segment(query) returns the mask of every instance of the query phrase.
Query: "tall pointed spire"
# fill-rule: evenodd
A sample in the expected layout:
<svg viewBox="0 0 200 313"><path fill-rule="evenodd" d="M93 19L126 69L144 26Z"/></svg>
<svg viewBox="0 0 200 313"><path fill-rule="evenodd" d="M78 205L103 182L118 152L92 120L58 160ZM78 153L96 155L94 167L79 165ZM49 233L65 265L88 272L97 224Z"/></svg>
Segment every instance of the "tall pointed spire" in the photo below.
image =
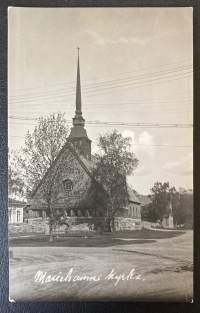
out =
<svg viewBox="0 0 200 313"><path fill-rule="evenodd" d="M77 74L76 89L76 103L75 116L73 119L73 126L71 129L70 136L69 134L68 140L72 142L77 151L87 159L91 159L91 140L88 138L86 130L84 127L85 125L85 120L82 115L82 110L81 89L80 71L79 56L79 48L77 48L78 50Z"/></svg>
<svg viewBox="0 0 200 313"><path fill-rule="evenodd" d="M78 46L77 50L78 48L78 58L77 71L77 75L76 92L76 115L82 115L82 111L81 106L82 105L81 100L81 90L80 73L79 56L79 49L80 49Z"/></svg>
<svg viewBox="0 0 200 313"><path fill-rule="evenodd" d="M77 69L77 73L76 90L76 104L75 117L73 119L73 125L79 125L84 126L85 122L84 118L82 116L82 106L81 93L81 89L80 72L79 56L79 52L80 48L78 46L78 54Z"/></svg>

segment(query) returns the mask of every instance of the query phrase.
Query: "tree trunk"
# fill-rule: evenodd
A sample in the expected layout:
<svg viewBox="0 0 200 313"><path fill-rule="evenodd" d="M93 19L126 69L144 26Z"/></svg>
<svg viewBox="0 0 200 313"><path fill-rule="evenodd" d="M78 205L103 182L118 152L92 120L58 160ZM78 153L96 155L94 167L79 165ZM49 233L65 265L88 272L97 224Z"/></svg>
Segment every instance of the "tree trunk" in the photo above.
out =
<svg viewBox="0 0 200 313"><path fill-rule="evenodd" d="M49 234L50 232L49 242L53 242L53 229L52 225L49 225Z"/></svg>
<svg viewBox="0 0 200 313"><path fill-rule="evenodd" d="M50 211L49 218L49 236L50 234L49 238L49 242L53 242L53 238L54 240L53 235L53 214L52 209L50 203L49 206L49 213Z"/></svg>
<svg viewBox="0 0 200 313"><path fill-rule="evenodd" d="M108 232L112 232L111 225L111 219L109 216L107 219L107 228Z"/></svg>
<svg viewBox="0 0 200 313"><path fill-rule="evenodd" d="M108 232L113 232L114 228L114 217L108 217L107 220L107 226Z"/></svg>
<svg viewBox="0 0 200 313"><path fill-rule="evenodd" d="M112 215L110 224L111 230L112 233L114 230L114 217Z"/></svg>

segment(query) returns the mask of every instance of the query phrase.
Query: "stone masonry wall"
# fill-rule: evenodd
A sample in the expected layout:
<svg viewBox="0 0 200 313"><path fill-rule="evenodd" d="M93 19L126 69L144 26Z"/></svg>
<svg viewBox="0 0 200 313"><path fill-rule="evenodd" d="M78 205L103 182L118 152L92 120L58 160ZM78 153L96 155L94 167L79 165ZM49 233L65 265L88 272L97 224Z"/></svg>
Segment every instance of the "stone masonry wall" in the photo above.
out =
<svg viewBox="0 0 200 313"><path fill-rule="evenodd" d="M42 220L42 218L34 218L28 220L28 223L18 224L10 224L8 225L9 233L41 233L45 234L47 232L48 226L48 220Z"/></svg>
<svg viewBox="0 0 200 313"><path fill-rule="evenodd" d="M115 231L118 231L137 230L142 228L141 220L139 219L128 218L120 217L116 217L114 221L114 225Z"/></svg>
<svg viewBox="0 0 200 313"><path fill-rule="evenodd" d="M89 232L94 231L105 230L106 223L104 217L70 217L66 220L67 224L60 225L56 225L53 230L54 234L76 233L77 232ZM18 224L9 224L9 233L34 233L49 234L49 230L48 219L36 218L28 219L28 223ZM120 217L116 217L114 220L114 230L117 231L136 230L142 228L141 220L137 219Z"/></svg>
<svg viewBox="0 0 200 313"><path fill-rule="evenodd" d="M78 232L76 231L86 232L103 229L104 228L105 220L103 217L70 217L66 219L67 224L60 225L56 225L52 231L56 234L64 234L67 232ZM9 233L38 233L49 234L49 226L48 219L36 218L31 218L33 219L28 219L28 223L18 224L10 224L9 227Z"/></svg>

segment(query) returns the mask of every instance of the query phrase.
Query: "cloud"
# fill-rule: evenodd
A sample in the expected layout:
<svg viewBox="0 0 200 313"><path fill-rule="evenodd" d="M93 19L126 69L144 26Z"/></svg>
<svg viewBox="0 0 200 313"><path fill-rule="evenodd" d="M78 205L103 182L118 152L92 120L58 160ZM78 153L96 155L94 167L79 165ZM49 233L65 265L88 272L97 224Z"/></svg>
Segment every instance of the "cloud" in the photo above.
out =
<svg viewBox="0 0 200 313"><path fill-rule="evenodd" d="M130 137L132 140L131 150L136 156L137 157L139 153L139 147L137 141L136 135L135 134L132 130L126 129L122 132L122 136L125 137Z"/></svg>
<svg viewBox="0 0 200 313"><path fill-rule="evenodd" d="M179 175L192 175L193 171L193 153L191 152L181 160L180 161L176 161L168 162L164 165L163 169L168 172L173 173Z"/></svg>
<svg viewBox="0 0 200 313"><path fill-rule="evenodd" d="M135 169L134 174L136 176L145 176L151 173L152 172L150 168L147 168L147 167L143 165L141 167L139 164L138 168Z"/></svg>
<svg viewBox="0 0 200 313"><path fill-rule="evenodd" d="M145 131L143 131L139 136L138 140L138 144L140 152L146 154L152 158L154 157L155 153L155 145L154 138L149 132Z"/></svg>
<svg viewBox="0 0 200 313"><path fill-rule="evenodd" d="M146 46L151 40L149 37L143 38L135 36L134 37L126 36L128 37L123 36L113 39L104 37L99 33L95 31L91 30L86 30L86 32L93 40L95 44L101 46L109 44L111 45L128 44L133 44L141 46Z"/></svg>
<svg viewBox="0 0 200 313"><path fill-rule="evenodd" d="M98 33L94 31L90 30L86 30L86 33L91 36L93 40L96 45L105 45L105 41L102 36Z"/></svg>
<svg viewBox="0 0 200 313"><path fill-rule="evenodd" d="M155 154L155 146L154 137L147 131L143 131L137 138L134 132L128 129L127 129L123 131L122 134L125 137L131 137L132 139L132 151L137 155L143 157L143 156L147 156L151 158L153 158Z"/></svg>
<svg viewBox="0 0 200 313"><path fill-rule="evenodd" d="M139 140L138 140L140 144L148 145L152 145L154 143L153 138L153 136L146 131L145 131L141 133L139 137Z"/></svg>
<svg viewBox="0 0 200 313"><path fill-rule="evenodd" d="M120 37L116 39L108 39L107 38L106 43L111 44L129 44L131 43L136 45L145 46L146 46L148 42L149 44L150 39L148 38L131 37L126 37L122 36L124 37Z"/></svg>
<svg viewBox="0 0 200 313"><path fill-rule="evenodd" d="M131 137L131 138L134 143L135 139L135 133L132 131L128 129L126 129L122 132L122 136L125 137Z"/></svg>

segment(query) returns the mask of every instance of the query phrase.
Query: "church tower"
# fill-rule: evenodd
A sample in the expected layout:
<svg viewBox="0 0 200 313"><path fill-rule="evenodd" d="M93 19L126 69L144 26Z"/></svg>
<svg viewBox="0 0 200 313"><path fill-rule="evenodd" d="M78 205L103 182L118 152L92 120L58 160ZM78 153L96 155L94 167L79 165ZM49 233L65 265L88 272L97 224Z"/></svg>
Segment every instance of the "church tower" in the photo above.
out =
<svg viewBox="0 0 200 313"><path fill-rule="evenodd" d="M71 129L70 135L69 135L68 139L74 146L77 152L81 155L87 159L91 160L91 140L88 138L86 130L84 127L85 125L85 120L82 115L82 110L81 89L80 75L79 54L79 47L78 50L78 57L77 72L76 93L76 105L75 116L73 119L73 126Z"/></svg>

